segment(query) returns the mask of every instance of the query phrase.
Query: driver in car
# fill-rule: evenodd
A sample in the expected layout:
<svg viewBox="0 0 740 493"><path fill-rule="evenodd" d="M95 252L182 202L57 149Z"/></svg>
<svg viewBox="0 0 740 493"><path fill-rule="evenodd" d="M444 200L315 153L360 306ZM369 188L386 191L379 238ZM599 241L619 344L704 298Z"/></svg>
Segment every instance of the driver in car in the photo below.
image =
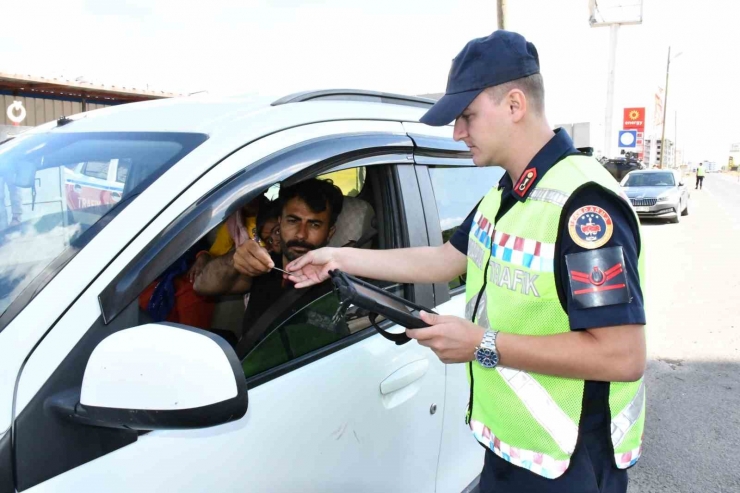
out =
<svg viewBox="0 0 740 493"><path fill-rule="evenodd" d="M336 221L342 209L343 197L341 190L329 180L311 179L280 190L279 199L282 209L278 222L280 234L280 254L272 254L256 241L246 241L225 255L210 260L195 278L194 288L199 294L212 296L217 295L250 293L250 299L245 312L244 326L249 327L284 293L293 287L292 283L283 279L283 274L273 268L277 266L282 269L290 262L315 249L326 246L334 234Z"/></svg>

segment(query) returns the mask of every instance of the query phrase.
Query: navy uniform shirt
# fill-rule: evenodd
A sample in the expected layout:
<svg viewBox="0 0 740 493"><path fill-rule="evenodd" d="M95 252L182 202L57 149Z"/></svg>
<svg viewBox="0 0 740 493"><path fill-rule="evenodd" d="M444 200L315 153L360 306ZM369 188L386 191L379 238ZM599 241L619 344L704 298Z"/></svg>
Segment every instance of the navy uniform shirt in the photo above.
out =
<svg viewBox="0 0 740 493"><path fill-rule="evenodd" d="M568 316L571 330L584 330L632 324L645 324L645 315L638 273L638 256L640 249L637 221L626 202L595 186L578 189L565 205L564 217L573 222L573 228L568 227L569 221L565 222L556 244L554 272L558 290ZM535 178L523 194L517 193L509 175L504 174L498 186L502 193L502 200L496 222L519 201L523 202L548 170L566 156L579 154L565 130L558 129L553 137L535 156L527 167L536 169ZM608 393L609 383L586 381L583 417L580 428L581 432L609 430ZM467 255L468 238L477 205L449 241L456 249ZM612 226L610 238L604 218L611 219ZM593 267L595 258L602 267L596 272ZM592 247L606 239L605 243L597 248ZM598 242L588 244L589 236ZM607 290L594 293L594 287ZM580 245L585 243L590 249ZM596 230L588 229L597 226Z"/></svg>

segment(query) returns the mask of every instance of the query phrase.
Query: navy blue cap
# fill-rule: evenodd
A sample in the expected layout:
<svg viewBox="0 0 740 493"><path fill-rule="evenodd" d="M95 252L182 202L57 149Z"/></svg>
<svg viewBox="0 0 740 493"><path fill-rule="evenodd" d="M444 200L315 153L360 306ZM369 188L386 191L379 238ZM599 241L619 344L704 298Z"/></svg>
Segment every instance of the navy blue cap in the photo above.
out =
<svg viewBox="0 0 740 493"><path fill-rule="evenodd" d="M489 37L475 39L469 42L453 60L449 74L445 94L419 121L432 126L444 126L455 120L484 89L535 74L540 72L538 55L535 46L518 33L502 30L496 30Z"/></svg>

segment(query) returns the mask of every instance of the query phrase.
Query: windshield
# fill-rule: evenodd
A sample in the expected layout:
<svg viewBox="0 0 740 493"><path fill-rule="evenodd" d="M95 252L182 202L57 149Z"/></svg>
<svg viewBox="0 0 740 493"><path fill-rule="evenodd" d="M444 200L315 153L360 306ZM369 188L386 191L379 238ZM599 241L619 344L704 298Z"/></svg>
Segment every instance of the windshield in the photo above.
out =
<svg viewBox="0 0 740 493"><path fill-rule="evenodd" d="M88 242L124 207L128 200L142 192L164 172L205 140L207 136L200 134L166 133L46 133L21 136L0 145L0 276L0 315L38 277L37 283L29 290L36 294L56 272L39 275L57 259L64 258L65 263Z"/></svg>
<svg viewBox="0 0 740 493"><path fill-rule="evenodd" d="M630 187L642 187L665 186L675 186L675 181L673 173L666 172L664 173L643 173L629 174L623 186Z"/></svg>

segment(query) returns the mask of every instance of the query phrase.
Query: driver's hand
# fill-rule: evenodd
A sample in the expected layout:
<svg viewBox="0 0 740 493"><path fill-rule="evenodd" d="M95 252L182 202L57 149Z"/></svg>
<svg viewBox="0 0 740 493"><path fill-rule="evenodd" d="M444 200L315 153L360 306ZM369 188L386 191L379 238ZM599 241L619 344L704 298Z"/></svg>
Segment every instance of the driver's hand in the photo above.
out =
<svg viewBox="0 0 740 493"><path fill-rule="evenodd" d="M248 240L238 247L235 252L233 258L233 263L236 270L241 273L249 277L256 277L268 273L275 265L267 250L259 245L255 240Z"/></svg>
<svg viewBox="0 0 740 493"><path fill-rule="evenodd" d="M189 282L194 283L196 278L201 274L205 266L211 259L210 255L200 255L189 270L187 276Z"/></svg>
<svg viewBox="0 0 740 493"><path fill-rule="evenodd" d="M310 251L301 257L288 264L285 270L291 273L287 279L294 283L296 288L303 288L312 286L320 283L329 278L329 271L340 268L335 257L336 248L322 248L316 250Z"/></svg>

